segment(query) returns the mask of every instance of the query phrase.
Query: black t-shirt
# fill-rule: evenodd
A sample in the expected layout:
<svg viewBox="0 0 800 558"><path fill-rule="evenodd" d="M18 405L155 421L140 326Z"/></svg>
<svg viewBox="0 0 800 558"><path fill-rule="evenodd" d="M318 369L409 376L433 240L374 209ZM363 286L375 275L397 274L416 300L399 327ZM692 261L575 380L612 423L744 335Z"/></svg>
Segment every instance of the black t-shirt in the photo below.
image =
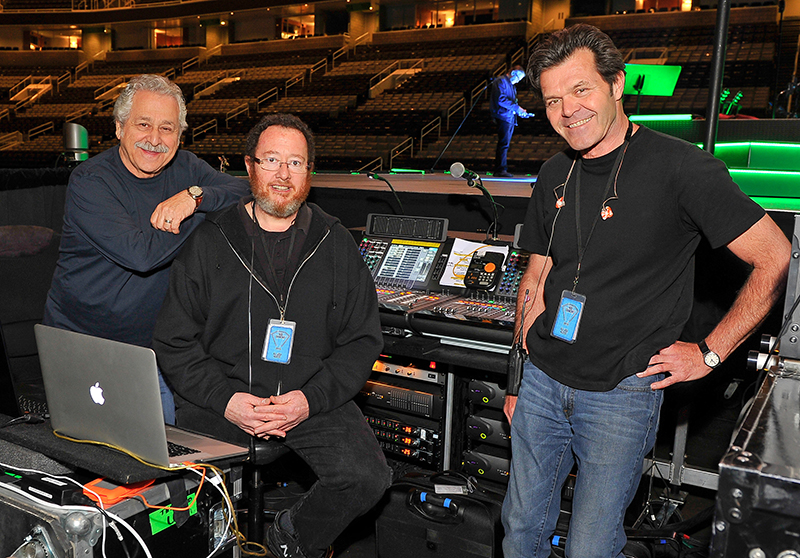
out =
<svg viewBox="0 0 800 558"><path fill-rule="evenodd" d="M550 252L554 264L544 283L545 309L528 332L527 343L531 361L557 381L575 388L594 391L608 391L626 377L644 370L653 354L676 341L692 309L694 253L703 235L714 248L726 245L751 227L765 212L744 194L732 180L723 162L686 142L640 127L631 139L623 159L615 189L613 182L608 196L603 197L618 151L594 160L577 161L568 184L564 185L575 155L570 149L551 158L542 168L530 201L520 242L521 248L545 256L554 220L557 215ZM572 290L578 262L578 246L575 214L576 174L580 173L581 238L585 248L576 292L587 297L576 341L570 345L550 335L562 291ZM597 219L587 245L588 234L604 199L614 215L607 219ZM562 194L566 203L559 213L555 203Z"/></svg>
<svg viewBox="0 0 800 558"><path fill-rule="evenodd" d="M239 201L238 211L246 230L253 237L253 249L263 278L277 299L280 306L284 305L287 297L292 276L297 269L301 255L301 251L306 239L311 219L311 211L306 204L302 204L293 223L286 231L278 232L269 232L262 229L252 217L253 206L246 207L254 198L246 197Z"/></svg>

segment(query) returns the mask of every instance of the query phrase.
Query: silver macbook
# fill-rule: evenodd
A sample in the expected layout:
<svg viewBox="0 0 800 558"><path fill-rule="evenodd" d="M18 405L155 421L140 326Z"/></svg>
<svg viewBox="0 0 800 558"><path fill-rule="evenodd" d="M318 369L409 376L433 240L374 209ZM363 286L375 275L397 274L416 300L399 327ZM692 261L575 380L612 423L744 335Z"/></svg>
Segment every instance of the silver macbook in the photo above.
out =
<svg viewBox="0 0 800 558"><path fill-rule="evenodd" d="M35 331L45 391L53 430L70 437L107 443L125 450L152 464L165 467L176 466L186 461L200 462L246 455L247 448L164 424L155 353L151 349L37 324ZM171 457L168 441L182 453Z"/></svg>

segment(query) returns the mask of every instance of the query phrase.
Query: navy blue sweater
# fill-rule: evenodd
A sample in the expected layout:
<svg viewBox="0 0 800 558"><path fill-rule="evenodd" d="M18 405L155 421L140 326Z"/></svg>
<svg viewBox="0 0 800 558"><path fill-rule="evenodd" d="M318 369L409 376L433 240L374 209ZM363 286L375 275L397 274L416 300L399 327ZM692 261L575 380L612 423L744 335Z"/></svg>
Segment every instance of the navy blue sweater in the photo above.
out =
<svg viewBox="0 0 800 558"><path fill-rule="evenodd" d="M58 262L46 303L43 323L53 326L143 346L150 346L156 317L167 291L169 265L193 230L203 221L206 213L234 203L249 191L247 180L220 173L190 152L179 150L172 162L156 177L145 179L136 178L124 165L115 146L81 164L71 174L66 196L63 231ZM150 225L150 216L158 204L192 185L200 185L204 191L203 201L197 213L182 222L179 235L157 230Z"/></svg>

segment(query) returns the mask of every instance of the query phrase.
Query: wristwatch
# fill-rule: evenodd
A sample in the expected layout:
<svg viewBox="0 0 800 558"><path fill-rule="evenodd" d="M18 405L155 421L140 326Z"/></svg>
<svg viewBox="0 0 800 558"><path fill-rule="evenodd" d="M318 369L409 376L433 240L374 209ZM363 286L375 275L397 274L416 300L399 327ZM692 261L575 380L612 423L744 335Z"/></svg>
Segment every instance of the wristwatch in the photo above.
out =
<svg viewBox="0 0 800 558"><path fill-rule="evenodd" d="M698 344L703 356L704 362L707 366L713 369L717 367L721 362L719 355L713 351L709 349L704 339L698 343Z"/></svg>
<svg viewBox="0 0 800 558"><path fill-rule="evenodd" d="M196 185L192 185L187 190L188 194L194 199L196 203L195 210L198 208L202 201L203 197L203 191L201 187Z"/></svg>

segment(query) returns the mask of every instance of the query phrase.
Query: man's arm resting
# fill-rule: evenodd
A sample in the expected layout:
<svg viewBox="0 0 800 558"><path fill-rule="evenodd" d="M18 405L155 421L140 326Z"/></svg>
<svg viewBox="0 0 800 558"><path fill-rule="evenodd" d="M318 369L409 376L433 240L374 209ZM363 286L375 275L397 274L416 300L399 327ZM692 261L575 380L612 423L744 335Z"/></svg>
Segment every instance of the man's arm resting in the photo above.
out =
<svg viewBox="0 0 800 558"><path fill-rule="evenodd" d="M727 314L706 338L706 344L724 360L746 339L755 331L764 320L772 307L780 298L785 288L790 258L791 246L783 233L769 216L765 215L748 230L728 244L728 248L739 258L754 268ZM696 343L677 342L662 350L651 358L647 370L637 375L643 377L661 373L670 373L667 378L652 385L653 389L660 389L679 382L695 380L707 375L711 370L703 361L702 353Z"/></svg>

